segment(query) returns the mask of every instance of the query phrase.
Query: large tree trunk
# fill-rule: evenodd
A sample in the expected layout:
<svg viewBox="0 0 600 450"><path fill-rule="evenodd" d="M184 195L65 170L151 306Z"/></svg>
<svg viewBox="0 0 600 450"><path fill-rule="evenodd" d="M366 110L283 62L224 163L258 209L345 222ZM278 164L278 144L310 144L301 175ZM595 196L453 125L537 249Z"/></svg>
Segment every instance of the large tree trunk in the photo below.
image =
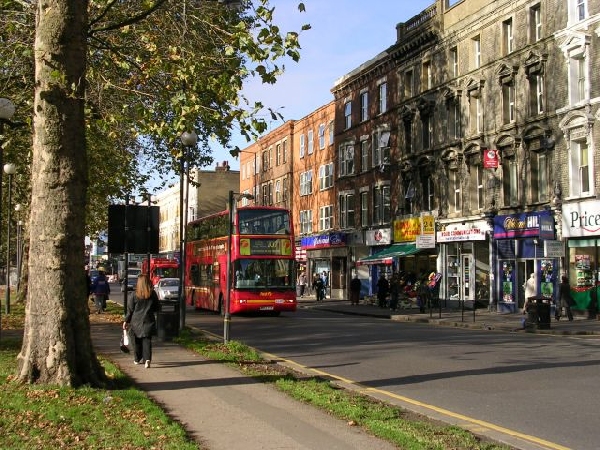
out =
<svg viewBox="0 0 600 450"><path fill-rule="evenodd" d="M18 357L18 378L24 382L78 386L83 384L100 385L105 381L104 372L94 353L91 340L86 281L83 264L86 189L88 184L84 113L84 97L86 62L87 0L38 0L35 45L35 85L31 215L28 229L30 234L29 277L23 346Z"/></svg>

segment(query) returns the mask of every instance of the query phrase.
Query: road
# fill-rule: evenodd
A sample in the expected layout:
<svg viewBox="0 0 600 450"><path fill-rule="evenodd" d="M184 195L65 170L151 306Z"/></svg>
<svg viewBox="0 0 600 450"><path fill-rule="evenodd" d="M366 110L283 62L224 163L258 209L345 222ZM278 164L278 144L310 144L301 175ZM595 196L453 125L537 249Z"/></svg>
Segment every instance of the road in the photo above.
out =
<svg viewBox="0 0 600 450"><path fill-rule="evenodd" d="M379 398L406 406L434 417L449 419L453 423L468 423L473 427L484 427L494 435L494 427L501 427L502 432L515 433L533 445L528 448L581 449L598 449L596 431L599 396L597 387L598 371L600 367L600 340L596 337L582 338L450 328L367 317L339 315L316 309L301 309L293 314L283 314L279 317L232 317L231 338L319 373L330 374L366 388ZM188 311L186 323L206 330L222 336L223 324L221 316Z"/></svg>

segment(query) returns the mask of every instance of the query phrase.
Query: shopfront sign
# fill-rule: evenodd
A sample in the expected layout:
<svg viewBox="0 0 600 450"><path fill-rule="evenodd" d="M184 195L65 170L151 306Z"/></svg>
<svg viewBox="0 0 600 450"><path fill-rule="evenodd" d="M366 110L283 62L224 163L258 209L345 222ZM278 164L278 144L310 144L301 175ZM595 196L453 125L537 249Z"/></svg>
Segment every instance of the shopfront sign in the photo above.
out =
<svg viewBox="0 0 600 450"><path fill-rule="evenodd" d="M435 248L436 241L435 240L435 236L433 235L418 235L416 241L416 248L421 249L430 249Z"/></svg>
<svg viewBox="0 0 600 450"><path fill-rule="evenodd" d="M564 247L562 241L552 240L544 240L544 256L550 258L559 258L564 256Z"/></svg>
<svg viewBox="0 0 600 450"><path fill-rule="evenodd" d="M441 224L440 226L441 230L436 233L437 242L442 243L446 242L469 241L478 241L486 239L486 230L490 227L483 221L475 221L477 222L465 223L461 223Z"/></svg>
<svg viewBox="0 0 600 450"><path fill-rule="evenodd" d="M522 213L510 215L500 215L494 217L494 239L504 239L530 237L539 237L540 229L540 217L549 217L552 213L549 211L538 211L536 212Z"/></svg>
<svg viewBox="0 0 600 450"><path fill-rule="evenodd" d="M567 238L576 237L600 236L600 200L591 200L582 202L562 204L562 235Z"/></svg>
<svg viewBox="0 0 600 450"><path fill-rule="evenodd" d="M391 244L391 232L390 228L379 228L381 229L365 230L365 244L369 246L387 245Z"/></svg>
<svg viewBox="0 0 600 450"><path fill-rule="evenodd" d="M499 159L497 150L489 149L483 149L483 168L486 169L492 168L494 169L499 167Z"/></svg>
<svg viewBox="0 0 600 450"><path fill-rule="evenodd" d="M311 249L346 246L346 234L344 233L335 232L316 236L304 237L301 240L301 248L306 249Z"/></svg>
<svg viewBox="0 0 600 450"><path fill-rule="evenodd" d="M413 242L417 240L417 236L421 234L421 221L419 217L411 217L413 218L395 220L393 224L393 232L394 242Z"/></svg>

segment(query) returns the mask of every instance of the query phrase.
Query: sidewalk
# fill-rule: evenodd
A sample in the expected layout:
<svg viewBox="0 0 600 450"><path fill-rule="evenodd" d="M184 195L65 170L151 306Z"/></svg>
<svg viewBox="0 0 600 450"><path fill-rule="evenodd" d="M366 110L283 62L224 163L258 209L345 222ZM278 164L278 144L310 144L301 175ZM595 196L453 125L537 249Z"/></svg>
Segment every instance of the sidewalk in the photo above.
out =
<svg viewBox="0 0 600 450"><path fill-rule="evenodd" d="M150 370L134 364L132 355L122 353L119 348L121 323L92 323L92 337L96 351L113 361L142 389L188 430L191 436L205 448L211 450L259 450L281 448L307 450L334 449L394 449L395 447L305 404L291 399L271 386L257 382L220 363L206 359L171 342L154 340L154 359ZM521 325L523 314L499 314L481 310L463 312L446 310L435 310L420 314L417 308L393 312L368 304L350 305L349 301L328 299L318 303L312 297L299 298L299 308L317 308L337 313L385 318L392 320L428 323L434 325L482 329L503 332L526 332ZM600 334L600 321L577 317L573 322L552 320L550 330L530 330L538 333L569 334Z"/></svg>

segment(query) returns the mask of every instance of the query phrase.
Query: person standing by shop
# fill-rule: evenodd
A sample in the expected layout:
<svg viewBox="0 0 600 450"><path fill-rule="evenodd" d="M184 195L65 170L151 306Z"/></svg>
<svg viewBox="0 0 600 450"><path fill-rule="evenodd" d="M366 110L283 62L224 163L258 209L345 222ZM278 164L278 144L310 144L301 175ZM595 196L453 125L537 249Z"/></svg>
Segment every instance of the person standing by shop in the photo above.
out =
<svg viewBox="0 0 600 450"><path fill-rule="evenodd" d="M351 281L350 284L350 299L351 305L359 305L361 286L361 282L356 273L354 277Z"/></svg>
<svg viewBox="0 0 600 450"><path fill-rule="evenodd" d="M305 292L306 284L306 275L304 271L301 271L300 276L299 274L298 281L299 291L300 297L303 297Z"/></svg>
<svg viewBox="0 0 600 450"><path fill-rule="evenodd" d="M534 297L537 293L536 282L535 277L535 273L531 273L529 279L523 284L525 298L523 308L524 315L527 311L527 307L530 297Z"/></svg>
<svg viewBox="0 0 600 450"><path fill-rule="evenodd" d="M385 308L386 304L387 296L389 292L389 283L386 278L384 273L381 273L377 285L378 290L377 294L378 302L378 306L381 308Z"/></svg>
<svg viewBox="0 0 600 450"><path fill-rule="evenodd" d="M573 315L570 307L574 304L571 294L569 281L567 276L562 276L558 291L558 296L556 304L555 314L555 318L557 321L560 320L561 314L562 309L564 308L569 321L573 321Z"/></svg>

